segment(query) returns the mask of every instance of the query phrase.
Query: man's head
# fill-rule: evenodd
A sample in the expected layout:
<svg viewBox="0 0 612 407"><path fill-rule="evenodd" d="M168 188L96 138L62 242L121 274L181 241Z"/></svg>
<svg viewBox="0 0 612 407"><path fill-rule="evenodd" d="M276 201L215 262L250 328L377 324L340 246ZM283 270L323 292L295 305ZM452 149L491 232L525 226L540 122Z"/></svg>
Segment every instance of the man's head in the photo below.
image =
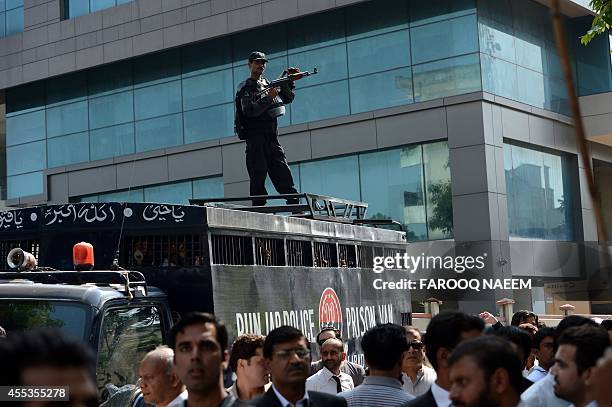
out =
<svg viewBox="0 0 612 407"><path fill-rule="evenodd" d="M154 405L165 405L177 397L183 390L183 386L174 371L173 363L174 351L166 346L161 346L146 354L142 360L139 367L140 386L145 402Z"/></svg>
<svg viewBox="0 0 612 407"><path fill-rule="evenodd" d="M336 338L341 339L341 333L338 329L331 326L326 326L328 327L323 327L316 337L316 341L320 349L324 342L331 338Z"/></svg>
<svg viewBox="0 0 612 407"><path fill-rule="evenodd" d="M249 56L248 61L248 65L252 75L256 75L258 76L262 74L265 70L265 66L268 61L265 54L259 51L253 51Z"/></svg>
<svg viewBox="0 0 612 407"><path fill-rule="evenodd" d="M588 388L592 385L593 375L593 369L597 361L604 353L609 344L609 338L607 333L602 327L582 325L565 330L559 338L557 350L555 356L555 362L550 371L555 377L555 384L554 391L557 396L576 404L585 400Z"/></svg>
<svg viewBox="0 0 612 407"><path fill-rule="evenodd" d="M22 386L69 386L71 406L98 406L98 393L95 381L95 358L91 350L75 338L70 337L60 330L52 328L41 328L14 334L2 341L3 353L0 357L3 361L2 366L10 366L10 369L0 369L0 381L3 385ZM25 402L22 406L29 406L30 402ZM47 405L38 403L33 405L42 406Z"/></svg>
<svg viewBox="0 0 612 407"><path fill-rule="evenodd" d="M185 315L173 326L170 336L174 351L175 372L190 393L205 393L222 385L222 373L228 358L227 346L228 338L226 327L211 314L199 312L193 312Z"/></svg>
<svg viewBox="0 0 612 407"><path fill-rule="evenodd" d="M527 323L531 324L537 327L539 322L537 316L534 312L526 310L520 310L513 314L511 321L511 326L515 326L517 327L522 324Z"/></svg>
<svg viewBox="0 0 612 407"><path fill-rule="evenodd" d="M554 346L554 328L546 327L538 330L532 339L532 348L534 351L540 367L548 371L554 362L554 354L553 350Z"/></svg>
<svg viewBox="0 0 612 407"><path fill-rule="evenodd" d="M450 376L451 385L449 394L454 406L477 407L490 407L502 405L516 405L521 393L522 375L520 362L516 354L509 346L508 342L504 339L490 336L483 336L459 344L449 357L448 362L450 366Z"/></svg>
<svg viewBox="0 0 612 407"><path fill-rule="evenodd" d="M428 326L424 337L424 341L426 348L426 354L430 363L438 373L444 369L447 369L447 359L454 348L462 341L473 338L480 335L484 328L484 324L483 320L475 316L471 316L461 312L443 312L433 317Z"/></svg>
<svg viewBox="0 0 612 407"><path fill-rule="evenodd" d="M253 388L259 388L265 386L269 381L269 374L266 368L263 353L263 349L265 337L261 335L246 334L237 338L232 345L229 363L231 368L237 374L237 381L246 386Z"/></svg>
<svg viewBox="0 0 612 407"><path fill-rule="evenodd" d="M0 328L0 338L6 338L7 336L7 334L5 330L1 325Z"/></svg>
<svg viewBox="0 0 612 407"><path fill-rule="evenodd" d="M398 325L388 323L377 325L366 332L363 336L361 342L361 346L364 353L365 360L370 369L371 375L374 370L393 372L394 377L399 377L405 352L408 346L407 341L406 332L404 328Z"/></svg>
<svg viewBox="0 0 612 407"><path fill-rule="evenodd" d="M290 326L281 326L271 331L266 337L263 351L266 361L266 365L270 372L272 377L272 381L277 388L282 387L303 386L310 371L310 345L300 330Z"/></svg>
<svg viewBox="0 0 612 407"><path fill-rule="evenodd" d="M409 347L407 352L405 354L403 362L402 369L405 373L409 368L419 368L422 364L424 359L425 353L424 344L423 344L420 331L415 327L411 326L407 326L403 328L405 329Z"/></svg>
<svg viewBox="0 0 612 407"><path fill-rule="evenodd" d="M326 340L321 347L321 359L325 367L335 374L339 374L340 368L341 365L346 356L344 349L343 342L339 339L335 338L331 338Z"/></svg>
<svg viewBox="0 0 612 407"><path fill-rule="evenodd" d="M515 326L506 326L492 332L493 335L505 338L510 342L514 350L520 358L522 367L524 368L531 353L531 336L525 331Z"/></svg>

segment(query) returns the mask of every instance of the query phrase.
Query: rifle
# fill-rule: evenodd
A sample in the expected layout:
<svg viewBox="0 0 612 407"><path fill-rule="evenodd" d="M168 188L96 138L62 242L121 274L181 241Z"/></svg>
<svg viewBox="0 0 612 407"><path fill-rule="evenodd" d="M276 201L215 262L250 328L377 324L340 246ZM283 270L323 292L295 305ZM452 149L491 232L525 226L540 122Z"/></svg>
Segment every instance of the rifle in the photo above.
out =
<svg viewBox="0 0 612 407"><path fill-rule="evenodd" d="M267 93L270 89L280 87L284 85L288 85L293 82L302 78L313 75L318 73L318 69L314 67L313 72L304 71L286 75L286 71L282 74L280 78L274 80L267 85L261 90L254 95L254 97L258 97L265 93Z"/></svg>

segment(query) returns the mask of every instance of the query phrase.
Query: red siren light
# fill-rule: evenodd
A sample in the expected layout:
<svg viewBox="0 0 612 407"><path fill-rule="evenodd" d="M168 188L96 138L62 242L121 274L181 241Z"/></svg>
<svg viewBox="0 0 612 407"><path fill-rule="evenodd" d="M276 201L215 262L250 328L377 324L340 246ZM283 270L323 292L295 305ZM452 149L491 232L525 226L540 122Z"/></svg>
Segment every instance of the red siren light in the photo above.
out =
<svg viewBox="0 0 612 407"><path fill-rule="evenodd" d="M79 242L73 246L73 262L75 270L92 270L94 265L94 251L93 247L90 243L84 242Z"/></svg>

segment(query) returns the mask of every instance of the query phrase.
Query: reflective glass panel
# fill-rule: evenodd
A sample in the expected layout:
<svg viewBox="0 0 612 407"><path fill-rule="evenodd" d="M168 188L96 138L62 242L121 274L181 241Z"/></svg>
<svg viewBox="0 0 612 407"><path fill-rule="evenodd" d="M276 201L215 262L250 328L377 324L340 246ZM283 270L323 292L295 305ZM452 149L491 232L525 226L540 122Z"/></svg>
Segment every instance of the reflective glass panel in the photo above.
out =
<svg viewBox="0 0 612 407"><path fill-rule="evenodd" d="M47 91L46 95L47 99L47 106L58 104L56 105L85 100L87 96L87 77L85 73L79 72L74 74L66 75L46 81L46 85Z"/></svg>
<svg viewBox="0 0 612 407"><path fill-rule="evenodd" d="M46 151L45 146L46 142L44 140L31 143L23 144L7 148L6 156L7 162L7 174L12 175L35 171L42 170L46 167Z"/></svg>
<svg viewBox="0 0 612 407"><path fill-rule="evenodd" d="M98 202L144 202L144 194L142 188L137 188L135 189L103 194L98 195Z"/></svg>
<svg viewBox="0 0 612 407"><path fill-rule="evenodd" d="M427 240L426 213L425 208L422 153L421 145L360 155L360 165L362 200L369 203L368 217L376 219L386 219L390 218L399 222L404 225L408 240Z"/></svg>
<svg viewBox="0 0 612 407"><path fill-rule="evenodd" d="M92 129L129 122L134 120L134 111L133 92L126 92L89 99L89 106L90 128Z"/></svg>
<svg viewBox="0 0 612 407"><path fill-rule="evenodd" d="M129 90L132 88L132 67L131 62L120 62L100 67L90 70L88 74L88 78L89 96L99 96Z"/></svg>
<svg viewBox="0 0 612 407"><path fill-rule="evenodd" d="M347 57L346 44L341 44L335 46L318 49L302 53L290 55L288 59L290 66L298 67L305 70L312 70L313 62L321 71L316 75L305 78L295 82L296 88L300 88L337 80L344 79L348 76L347 71Z"/></svg>
<svg viewBox="0 0 612 407"><path fill-rule="evenodd" d="M482 52L492 56L503 59L510 62L516 62L515 38L514 36L512 27L506 26L492 20L481 18L478 25L479 31L479 40L481 53Z"/></svg>
<svg viewBox="0 0 612 407"><path fill-rule="evenodd" d="M251 52L256 51L264 52L269 60L278 57L283 56L287 54L287 39L286 24L275 24L273 25L235 34L232 39L233 43L233 57L234 65L239 65L246 64L249 56Z"/></svg>
<svg viewBox="0 0 612 407"><path fill-rule="evenodd" d="M428 234L428 240L444 239L453 237L453 218L451 184L451 178L449 162L449 151L447 141L423 144L423 157L425 184Z"/></svg>
<svg viewBox="0 0 612 407"><path fill-rule="evenodd" d="M24 8L20 7L6 12L6 34L7 36L18 33L24 31Z"/></svg>
<svg viewBox="0 0 612 407"><path fill-rule="evenodd" d="M182 83L183 95L183 109L188 110L226 103L233 101L233 78L231 69L224 70L183 79Z"/></svg>
<svg viewBox="0 0 612 407"><path fill-rule="evenodd" d="M350 200L360 201L358 157L355 155L346 157L303 163L300 164L301 186L302 192L309 192L338 197Z"/></svg>
<svg viewBox="0 0 612 407"><path fill-rule="evenodd" d="M224 186L222 177L216 177L212 178L200 179L193 181L193 198L215 198L224 196Z"/></svg>
<svg viewBox="0 0 612 407"><path fill-rule="evenodd" d="M182 71L183 77L193 76L216 71L218 70L231 68L231 41L228 37L204 42L188 46L182 49L181 53L182 67ZM248 55L243 58L246 61Z"/></svg>
<svg viewBox="0 0 612 407"><path fill-rule="evenodd" d="M478 91L482 90L481 81L479 59L479 54L472 54L419 65L413 66L414 100L418 102L443 97Z"/></svg>
<svg viewBox="0 0 612 407"><path fill-rule="evenodd" d="M47 144L48 168L88 161L89 159L89 136L87 132L84 132L55 138L47 140Z"/></svg>
<svg viewBox="0 0 612 407"><path fill-rule="evenodd" d="M135 149L134 142L134 123L130 123L122 125L109 127L90 131L90 152L92 160L96 160L124 155L134 153Z"/></svg>
<svg viewBox="0 0 612 407"><path fill-rule="evenodd" d="M178 145L183 143L182 113L173 115L136 122L136 152L146 151L156 149Z"/></svg>
<svg viewBox="0 0 612 407"><path fill-rule="evenodd" d="M73 18L84 15L89 13L89 1L83 0L68 0L68 18Z"/></svg>
<svg viewBox="0 0 612 407"><path fill-rule="evenodd" d="M185 112L184 114L185 143L191 143L199 141L213 139L230 136L234 135L234 103Z"/></svg>
<svg viewBox="0 0 612 407"><path fill-rule="evenodd" d="M495 58L485 54L481 54L482 73L483 81L483 90L487 92L514 100L518 100L518 89L516 65L500 59Z"/></svg>
<svg viewBox="0 0 612 407"><path fill-rule="evenodd" d="M475 15L467 16L417 27L411 29L412 59L415 64L459 55L478 51L478 39L477 20Z"/></svg>
<svg viewBox="0 0 612 407"><path fill-rule="evenodd" d="M409 0L409 7L411 23L412 26L426 24L438 21L466 15L476 11L476 7L475 0L430 0L426 1L416 0Z"/></svg>
<svg viewBox="0 0 612 407"><path fill-rule="evenodd" d="M366 38L348 43L348 64L351 77L410 65L410 39L409 30L403 30L384 35Z"/></svg>
<svg viewBox="0 0 612 407"><path fill-rule="evenodd" d="M180 78L180 51L176 49L161 52L140 57L134 60L133 66L134 72L134 87L147 86L164 82L175 80Z"/></svg>
<svg viewBox="0 0 612 407"><path fill-rule="evenodd" d="M7 198L11 199L28 196L42 194L43 192L43 174L41 171L32 173L14 176L9 176L7 180Z"/></svg>
<svg viewBox="0 0 612 407"><path fill-rule="evenodd" d="M536 107L545 108L544 76L540 73L518 66L517 67L518 89L519 101Z"/></svg>
<svg viewBox="0 0 612 407"><path fill-rule="evenodd" d="M32 141L44 139L46 130L45 121L45 111L43 110L33 112L16 116L11 116L6 118L6 142L7 146L24 143Z"/></svg>
<svg viewBox="0 0 612 407"><path fill-rule="evenodd" d="M96 11L108 8L113 7L116 5L116 0L89 0L90 2L90 9L92 13Z"/></svg>
<svg viewBox="0 0 612 407"><path fill-rule="evenodd" d="M350 79L350 91L351 113L356 113L405 104L413 103L412 81L412 73L410 67L403 68Z"/></svg>
<svg viewBox="0 0 612 407"><path fill-rule="evenodd" d="M134 100L135 116L136 120L154 117L178 112L182 110L181 91L181 85L180 81L176 81L134 90Z"/></svg>
<svg viewBox="0 0 612 407"><path fill-rule="evenodd" d="M295 124L341 116L349 114L348 80L337 82L300 89L296 95L291 107L291 114L292 124Z"/></svg>
<svg viewBox="0 0 612 407"><path fill-rule="evenodd" d="M178 204L182 204L186 205L189 204L189 199L192 198L192 185L191 181L176 183L144 188L144 198L145 202L167 203Z"/></svg>
<svg viewBox="0 0 612 407"><path fill-rule="evenodd" d="M310 16L293 21L288 24L288 48L289 53L293 53L305 51L317 48L341 43L345 41L344 24L338 23L344 21L344 14L342 10L336 10Z"/></svg>
<svg viewBox="0 0 612 407"><path fill-rule="evenodd" d="M406 2L400 1L377 0L375 1L370 1L350 7L346 9L347 39L352 40L385 33L401 29L408 28L408 11Z"/></svg>
<svg viewBox="0 0 612 407"><path fill-rule="evenodd" d="M61 135L84 131L86 131L88 127L88 105L87 101L83 101L47 109L46 117L47 133L47 137L53 137Z"/></svg>

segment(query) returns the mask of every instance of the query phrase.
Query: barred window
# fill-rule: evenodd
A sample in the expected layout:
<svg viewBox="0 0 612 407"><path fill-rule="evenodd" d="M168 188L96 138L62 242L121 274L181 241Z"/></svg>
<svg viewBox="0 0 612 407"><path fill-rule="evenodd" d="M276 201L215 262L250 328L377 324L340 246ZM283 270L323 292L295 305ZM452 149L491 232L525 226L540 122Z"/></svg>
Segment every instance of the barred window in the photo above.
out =
<svg viewBox="0 0 612 407"><path fill-rule="evenodd" d="M339 267L346 268L356 268L357 266L356 256L355 245L340 244L338 245L339 259Z"/></svg>
<svg viewBox="0 0 612 407"><path fill-rule="evenodd" d="M358 246L358 252L359 268L373 268L374 248L370 246Z"/></svg>
<svg viewBox="0 0 612 407"><path fill-rule="evenodd" d="M253 247L252 238L249 236L225 235L221 235L211 234L212 256L212 262L215 264L240 265L253 265Z"/></svg>
<svg viewBox="0 0 612 407"><path fill-rule="evenodd" d="M289 266L299 266L312 267L313 265L312 250L311 241L295 240L287 240L287 260Z"/></svg>
<svg viewBox="0 0 612 407"><path fill-rule="evenodd" d="M255 239L255 245L256 263L257 265L276 266L285 266L284 243L282 239L265 238L257 237Z"/></svg>
<svg viewBox="0 0 612 407"><path fill-rule="evenodd" d="M314 242L314 267L338 267L336 245L332 243L318 242Z"/></svg>
<svg viewBox="0 0 612 407"><path fill-rule="evenodd" d="M200 235L195 234L193 235L157 235L135 236L126 236L123 245L123 253L127 256L123 260L123 264L130 268L135 268L145 266L167 267L168 266L198 266L202 265L204 261Z"/></svg>

